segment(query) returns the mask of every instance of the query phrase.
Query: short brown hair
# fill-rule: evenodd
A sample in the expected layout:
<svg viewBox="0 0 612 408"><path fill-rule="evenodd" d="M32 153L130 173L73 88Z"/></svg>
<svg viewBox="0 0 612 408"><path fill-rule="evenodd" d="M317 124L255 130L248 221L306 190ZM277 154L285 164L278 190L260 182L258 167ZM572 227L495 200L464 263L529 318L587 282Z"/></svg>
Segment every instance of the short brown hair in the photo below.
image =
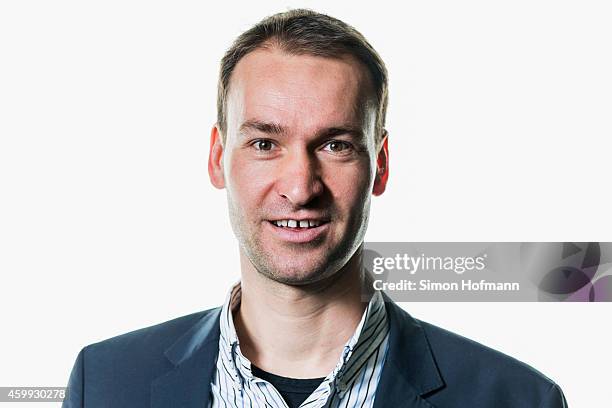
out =
<svg viewBox="0 0 612 408"><path fill-rule="evenodd" d="M388 79L386 67L382 59L361 33L341 20L308 9L297 9L275 14L264 19L238 37L221 60L217 102L217 124L224 139L227 125L226 107L231 75L237 64L246 54L271 43L287 53L299 55L304 54L332 58L337 58L349 54L365 65L369 73L374 88L377 108L375 141L380 142L384 131L386 111L388 100Z"/></svg>

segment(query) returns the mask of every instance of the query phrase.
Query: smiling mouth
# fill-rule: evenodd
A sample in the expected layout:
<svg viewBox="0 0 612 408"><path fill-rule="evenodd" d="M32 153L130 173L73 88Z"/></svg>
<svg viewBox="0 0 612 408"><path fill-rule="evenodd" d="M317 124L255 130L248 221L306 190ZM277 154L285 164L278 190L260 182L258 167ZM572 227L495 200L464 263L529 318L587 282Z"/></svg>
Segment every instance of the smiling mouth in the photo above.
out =
<svg viewBox="0 0 612 408"><path fill-rule="evenodd" d="M287 219L280 220L274 220L268 221L273 225L280 228L284 228L296 230L302 230L315 228L323 225L328 223L330 220L316 219L307 219L303 220Z"/></svg>
<svg viewBox="0 0 612 408"><path fill-rule="evenodd" d="M286 219L268 220L269 225L274 236L282 242L297 244L314 244L321 243L329 233L330 218L310 218L308 219Z"/></svg>

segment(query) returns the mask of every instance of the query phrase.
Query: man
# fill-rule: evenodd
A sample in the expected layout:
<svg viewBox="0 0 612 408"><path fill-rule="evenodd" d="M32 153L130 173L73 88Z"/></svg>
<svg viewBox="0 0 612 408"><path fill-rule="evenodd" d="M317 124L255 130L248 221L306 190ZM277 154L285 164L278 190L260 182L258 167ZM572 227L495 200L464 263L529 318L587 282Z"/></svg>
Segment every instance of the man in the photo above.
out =
<svg viewBox="0 0 612 408"><path fill-rule="evenodd" d="M387 99L387 75L383 61L360 33L339 20L310 11L296 10L271 16L240 36L222 60L219 84L218 120L212 131L208 169L213 186L226 189L231 224L240 246L241 281L230 290L225 305L84 347L77 358L64 407L415 407L532 407L549 408L566 406L563 394L555 383L518 361L466 339L412 318L380 292L373 291L369 275L364 272L362 245L368 221L371 196L384 193L388 175L388 136L384 128Z"/></svg>

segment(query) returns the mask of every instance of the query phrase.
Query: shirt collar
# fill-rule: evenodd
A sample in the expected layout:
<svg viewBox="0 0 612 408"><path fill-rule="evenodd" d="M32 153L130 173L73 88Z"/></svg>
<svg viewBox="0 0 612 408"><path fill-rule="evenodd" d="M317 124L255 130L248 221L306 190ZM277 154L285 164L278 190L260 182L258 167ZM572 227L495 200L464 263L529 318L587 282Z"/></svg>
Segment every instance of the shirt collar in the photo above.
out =
<svg viewBox="0 0 612 408"><path fill-rule="evenodd" d="M341 393L350 387L357 376L356 372L360 370L363 362L367 360L383 341L385 337L374 333L388 332L387 315L383 298L379 290L374 292L355 331L344 347L340 358L337 364L330 374L325 378L324 382L334 383ZM243 381L258 380L251 372L251 362L241 353L239 340L235 328L233 320L233 313L239 309L241 297L241 286L239 281L229 291L221 311L220 324L220 335L219 346L220 356L232 372L230 373L237 388L241 387ZM356 350L355 358L351 358Z"/></svg>

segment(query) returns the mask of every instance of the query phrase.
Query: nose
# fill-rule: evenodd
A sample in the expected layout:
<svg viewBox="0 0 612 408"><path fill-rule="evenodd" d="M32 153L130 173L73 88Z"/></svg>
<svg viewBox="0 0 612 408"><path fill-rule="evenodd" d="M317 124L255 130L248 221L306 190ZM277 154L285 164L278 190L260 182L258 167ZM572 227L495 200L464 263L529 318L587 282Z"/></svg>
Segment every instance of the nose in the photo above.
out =
<svg viewBox="0 0 612 408"><path fill-rule="evenodd" d="M314 157L306 151L301 151L287 156L284 161L282 168L279 169L277 190L280 196L289 201L295 207L302 207L307 205L314 199L322 194L324 189L320 171L320 167Z"/></svg>

